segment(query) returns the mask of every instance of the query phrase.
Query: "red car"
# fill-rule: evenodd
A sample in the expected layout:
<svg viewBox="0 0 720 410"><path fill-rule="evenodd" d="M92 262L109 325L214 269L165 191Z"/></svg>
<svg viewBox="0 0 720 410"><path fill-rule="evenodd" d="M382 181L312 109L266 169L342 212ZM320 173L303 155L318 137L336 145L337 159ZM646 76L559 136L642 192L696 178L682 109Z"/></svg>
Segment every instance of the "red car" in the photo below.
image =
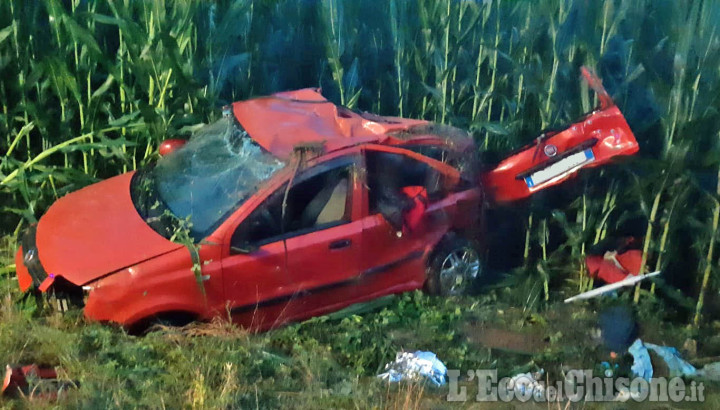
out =
<svg viewBox="0 0 720 410"><path fill-rule="evenodd" d="M472 240L481 238L483 204L488 201L502 202L525 197L540 189L560 182L582 167L600 165L615 156L637 152L637 143L624 119L595 78L602 106L566 131L541 136L535 144L506 159L498 167L482 176L487 191L483 191L472 138L462 130L421 121L357 113L329 102L315 89L304 89L232 104L222 119L199 130L187 142L171 141L160 147L165 156L154 165L91 185L58 200L23 236L15 259L20 289L54 293L62 309L73 303L83 305L86 317L139 330L156 321L178 323L230 315L235 322L254 329L268 329L286 322L300 320L384 295L424 288L434 294L460 294L481 272L481 261ZM186 236L185 246L177 241Z"/></svg>

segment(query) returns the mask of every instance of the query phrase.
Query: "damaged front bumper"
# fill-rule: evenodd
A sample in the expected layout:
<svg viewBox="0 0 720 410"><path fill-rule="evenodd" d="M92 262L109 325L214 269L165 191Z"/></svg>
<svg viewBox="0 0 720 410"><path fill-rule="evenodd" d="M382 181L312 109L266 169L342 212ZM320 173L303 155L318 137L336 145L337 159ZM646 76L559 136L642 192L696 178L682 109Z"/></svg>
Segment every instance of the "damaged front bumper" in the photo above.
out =
<svg viewBox="0 0 720 410"><path fill-rule="evenodd" d="M83 288L51 273L46 272L40 261L38 251L35 240L37 227L33 225L25 231L20 240L21 244L15 256L16 273L19 287L24 293L35 289L50 296L58 310L63 312L68 310L71 306L83 307L85 296Z"/></svg>

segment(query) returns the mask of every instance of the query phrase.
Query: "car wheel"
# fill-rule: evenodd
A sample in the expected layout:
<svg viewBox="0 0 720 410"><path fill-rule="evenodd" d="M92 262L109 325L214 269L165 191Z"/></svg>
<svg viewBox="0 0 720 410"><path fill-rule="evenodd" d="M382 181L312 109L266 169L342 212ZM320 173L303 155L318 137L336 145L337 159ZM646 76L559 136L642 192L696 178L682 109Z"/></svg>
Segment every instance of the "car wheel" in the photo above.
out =
<svg viewBox="0 0 720 410"><path fill-rule="evenodd" d="M436 251L429 261L427 287L430 294L447 296L465 294L482 273L482 264L477 250L472 246L470 242L462 238L452 237L440 243Z"/></svg>

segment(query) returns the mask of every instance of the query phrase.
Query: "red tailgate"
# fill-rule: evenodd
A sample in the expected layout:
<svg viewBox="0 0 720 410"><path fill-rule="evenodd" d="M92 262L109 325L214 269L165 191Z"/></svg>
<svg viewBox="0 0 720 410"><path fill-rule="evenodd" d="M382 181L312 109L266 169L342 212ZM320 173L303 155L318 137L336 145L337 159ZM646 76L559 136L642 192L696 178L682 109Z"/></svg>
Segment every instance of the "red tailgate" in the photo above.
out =
<svg viewBox="0 0 720 410"><path fill-rule="evenodd" d="M482 181L492 201L496 203L508 202L525 198L540 190L559 184L572 177L579 169L596 167L607 163L616 156L635 154L639 148L638 144L624 117L602 86L599 79L583 67L583 74L588 83L596 92L600 101L600 106L594 111L562 130L543 133L531 144L522 148L501 162L497 167L482 175Z"/></svg>

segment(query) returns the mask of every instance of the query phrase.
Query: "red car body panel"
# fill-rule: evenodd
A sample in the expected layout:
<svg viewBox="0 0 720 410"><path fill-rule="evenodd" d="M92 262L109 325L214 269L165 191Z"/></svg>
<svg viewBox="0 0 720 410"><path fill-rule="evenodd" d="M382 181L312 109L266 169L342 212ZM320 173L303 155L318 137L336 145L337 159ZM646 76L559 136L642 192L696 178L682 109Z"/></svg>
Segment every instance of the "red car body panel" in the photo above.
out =
<svg viewBox="0 0 720 410"><path fill-rule="evenodd" d="M35 364L19 367L13 367L6 365L4 380L0 389L0 396L6 396L15 397L22 394L24 398L29 394L33 397L54 398L58 396L56 392L49 393L40 389L36 391L30 388L30 383L37 383L38 380L44 380L57 379L58 377L56 370L50 367L42 367Z"/></svg>
<svg viewBox="0 0 720 410"><path fill-rule="evenodd" d="M583 66L582 73L589 86L595 91L600 103L598 108L564 129L559 131L543 133L534 143L522 148L502 161L492 170L482 175L483 184L493 203L506 203L526 198L538 191L561 183L572 177L579 169L596 167L606 164L614 157L638 153L639 146L623 115L603 87L600 78ZM545 170L550 171L552 165L560 168L541 177L542 182L534 184L531 177ZM592 151L586 155L593 158L567 158L573 155L588 150ZM568 159L567 165L559 164L563 159Z"/></svg>
<svg viewBox="0 0 720 410"><path fill-rule="evenodd" d="M133 172L122 175L105 180L61 198L54 203L38 223L36 238L40 261L49 276L61 276L73 283L81 285L128 266L155 257L183 246L169 241L151 229L136 211L129 194L129 187Z"/></svg>
<svg viewBox="0 0 720 410"><path fill-rule="evenodd" d="M593 112L581 121L574 123L568 128L550 137L507 158L491 171L482 175L483 183L490 197L497 203L510 202L525 198L542 189L560 184L568 179L581 168L591 168L606 164L616 156L634 154L639 150L639 146L619 109L615 105ZM524 179L535 169L541 170L552 165L555 158L562 158L564 154L580 153L578 148L591 149L594 157L594 161L573 167L542 183L531 187ZM550 158L545 152L545 147L554 146L555 154ZM593 145L587 144L591 139L597 140Z"/></svg>
<svg viewBox="0 0 720 410"><path fill-rule="evenodd" d="M548 164L534 145L510 157L481 179L491 191L489 199L476 174L469 183L458 168L414 151L413 146L463 152L475 148L471 139L436 135L429 122L355 113L326 101L317 90L306 89L235 103L231 112L256 144L292 165L297 147L322 145L321 153L305 159L297 174L290 164L259 186L256 192L229 214L199 245L198 255L192 258L190 250L156 233L137 212L130 195L131 173L106 180L63 197L50 207L37 226L35 244L46 278L24 266L29 254L21 246L16 257L19 286L25 291L35 285L45 292L60 278L86 291L85 315L92 320L115 322L130 327L169 313L180 313L200 319L230 315L235 322L262 331L293 320L300 320L384 295L422 288L425 284L428 259L436 246L450 231L481 239L482 208L487 199L501 202L521 198L534 193L517 174ZM340 161L349 172L343 220L309 231L293 232L247 251L230 247L235 231L290 181L322 166L331 167ZM366 158L378 154L401 156L438 174L442 195L429 200L422 215L413 215L412 229L399 230L379 213L370 213ZM618 109L613 106L605 106L578 124L543 141L544 145L554 144L560 153L566 153L594 138L595 167L616 155L637 152L637 144ZM542 184L538 190L566 179L569 174ZM169 153L181 145L177 143L166 146Z"/></svg>
<svg viewBox="0 0 720 410"><path fill-rule="evenodd" d="M161 256L130 266L91 284L91 288L85 306L85 316L93 320L114 322L129 326L163 312L179 312L190 313L201 319L225 315L225 310L222 269L219 246L207 245L200 248L200 260L204 261L201 272L201 276L197 277L193 271L193 261L187 249L181 247Z"/></svg>
<svg viewBox="0 0 720 410"><path fill-rule="evenodd" d="M409 129L410 127L427 124L427 121L389 117L381 117L356 113L343 107L339 107L327 100L315 88L279 93L269 96L233 103L234 115L256 142L277 157L284 159L288 159L296 146L311 143L323 143L327 152L365 143L382 143L393 138L387 133Z"/></svg>
<svg viewBox="0 0 720 410"><path fill-rule="evenodd" d="M400 237L381 215L368 215L367 187L360 174L356 172L353 182L351 222L316 232L265 245L250 255L231 255L228 246L224 246L223 269L228 310L236 323L257 330L265 330L289 321L300 320L383 295L421 288L425 280L425 265L427 254L448 230L453 218L433 216L430 221L420 225L411 233ZM217 229L227 232L222 243L228 243L236 227L271 193L282 186L289 175L279 177L258 195L256 201L243 206L234 221ZM377 145L363 145L363 149L405 154L431 164L444 171L452 183L458 183L458 171L440 162L399 148ZM480 208L480 190L455 194L433 205L427 211L431 214L442 214L457 200L472 201L474 209ZM359 168L363 168L360 148L351 147L309 162L308 168L341 157L355 157ZM329 250L329 244L348 241L348 246Z"/></svg>

